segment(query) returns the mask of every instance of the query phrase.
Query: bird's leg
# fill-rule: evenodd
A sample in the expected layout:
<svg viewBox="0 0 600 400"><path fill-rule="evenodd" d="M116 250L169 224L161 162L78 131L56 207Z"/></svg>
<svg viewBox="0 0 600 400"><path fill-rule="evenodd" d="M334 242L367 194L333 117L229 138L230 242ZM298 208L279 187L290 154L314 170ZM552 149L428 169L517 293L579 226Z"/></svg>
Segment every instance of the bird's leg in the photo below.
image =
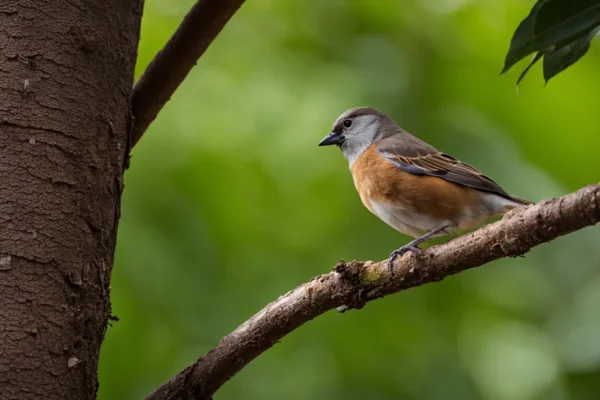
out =
<svg viewBox="0 0 600 400"><path fill-rule="evenodd" d="M411 251L418 255L423 255L423 250L418 247L418 245L432 238L445 230L449 226L443 226L438 228L434 229L427 233L419 237L418 237L394 251L390 254L388 262L388 267L391 273L393 273L393 263L396 258L400 256L409 251Z"/></svg>

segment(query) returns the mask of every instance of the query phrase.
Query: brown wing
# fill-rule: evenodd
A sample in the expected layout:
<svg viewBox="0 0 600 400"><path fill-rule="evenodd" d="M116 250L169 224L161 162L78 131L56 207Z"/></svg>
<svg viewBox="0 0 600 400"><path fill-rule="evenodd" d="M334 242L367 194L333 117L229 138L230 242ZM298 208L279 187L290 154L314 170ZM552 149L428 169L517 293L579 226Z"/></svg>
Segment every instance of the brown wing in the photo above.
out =
<svg viewBox="0 0 600 400"><path fill-rule="evenodd" d="M428 154L413 156L406 156L398 153L397 146L392 153L389 148L377 148L381 154L398 168L406 172L416 175L432 176L439 177L450 182L497 194L507 198L512 199L512 197L502 189L499 185L476 169L446 154L436 151Z"/></svg>

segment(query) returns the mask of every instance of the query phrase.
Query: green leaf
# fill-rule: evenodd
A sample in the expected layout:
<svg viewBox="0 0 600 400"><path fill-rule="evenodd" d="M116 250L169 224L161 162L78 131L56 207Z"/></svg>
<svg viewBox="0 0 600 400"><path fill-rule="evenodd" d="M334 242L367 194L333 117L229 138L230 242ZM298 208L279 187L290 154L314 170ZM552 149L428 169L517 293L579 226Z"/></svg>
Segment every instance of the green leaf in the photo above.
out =
<svg viewBox="0 0 600 400"><path fill-rule="evenodd" d="M543 72L546 83L553 77L579 60L582 56L586 54L589 49L591 41L597 33L598 28L594 29L586 35L570 43L551 52L545 54L543 65Z"/></svg>
<svg viewBox="0 0 600 400"><path fill-rule="evenodd" d="M550 0L538 0L527 17L520 23L512 37L509 49L505 59L505 63L501 74L507 71L517 62L533 51L534 50L529 51L531 44L534 40L534 27L537 14L542 6Z"/></svg>
<svg viewBox="0 0 600 400"><path fill-rule="evenodd" d="M539 0L534 6L527 18L521 22L512 38L510 47L505 59L505 63L502 73L511 68L514 64L533 52L549 52L588 34L591 30L600 25L600 3L596 0Z"/></svg>
<svg viewBox="0 0 600 400"><path fill-rule="evenodd" d="M516 85L518 86L521 81L525 76L533 65L539 61L544 54L543 52L538 52L527 67L522 72L517 80Z"/></svg>

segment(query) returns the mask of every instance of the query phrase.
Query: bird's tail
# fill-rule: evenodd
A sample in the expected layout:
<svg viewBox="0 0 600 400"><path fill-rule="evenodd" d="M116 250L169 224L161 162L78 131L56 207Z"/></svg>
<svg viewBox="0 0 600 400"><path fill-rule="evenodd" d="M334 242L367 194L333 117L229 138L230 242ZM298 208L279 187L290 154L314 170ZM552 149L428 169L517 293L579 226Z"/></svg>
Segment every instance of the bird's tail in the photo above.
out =
<svg viewBox="0 0 600 400"><path fill-rule="evenodd" d="M514 196L510 196L510 199L515 202L519 204L520 205L527 205L534 204L534 203L524 199Z"/></svg>
<svg viewBox="0 0 600 400"><path fill-rule="evenodd" d="M489 211L490 211L490 215L498 215L503 214L515 208L527 205L532 204L532 203L526 200L516 197L508 195L501 196L497 194L487 193L480 192L481 199L486 206Z"/></svg>

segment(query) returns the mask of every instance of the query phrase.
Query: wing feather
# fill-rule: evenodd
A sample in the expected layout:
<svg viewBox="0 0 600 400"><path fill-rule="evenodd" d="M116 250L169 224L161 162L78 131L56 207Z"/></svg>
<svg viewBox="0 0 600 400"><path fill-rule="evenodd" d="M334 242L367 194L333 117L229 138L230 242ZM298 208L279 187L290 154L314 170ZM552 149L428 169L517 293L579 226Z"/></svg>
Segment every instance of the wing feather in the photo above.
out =
<svg viewBox="0 0 600 400"><path fill-rule="evenodd" d="M439 152L432 153L410 157L392 153L383 149L379 149L381 154L398 168L404 171L415 175L434 176L441 178L454 183L497 194L507 198L512 199L512 197L502 189L499 185L476 169L446 154Z"/></svg>

